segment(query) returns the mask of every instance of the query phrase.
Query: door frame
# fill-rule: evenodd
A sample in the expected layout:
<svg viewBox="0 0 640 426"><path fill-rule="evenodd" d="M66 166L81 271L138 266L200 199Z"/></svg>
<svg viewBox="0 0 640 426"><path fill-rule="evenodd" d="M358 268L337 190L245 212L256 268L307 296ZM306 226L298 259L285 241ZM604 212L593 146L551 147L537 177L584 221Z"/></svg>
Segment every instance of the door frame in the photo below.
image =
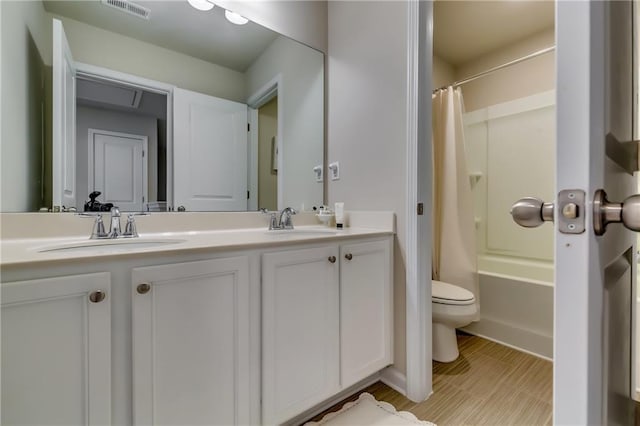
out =
<svg viewBox="0 0 640 426"><path fill-rule="evenodd" d="M110 69L84 63L76 62L76 76L81 77L124 85L138 89L142 89L146 91L165 95L167 103L166 110L166 135L167 151L166 155L167 203L167 209L172 210L174 205L173 194L173 91L176 86L161 82ZM145 202L149 202L148 197Z"/></svg>
<svg viewBox="0 0 640 426"><path fill-rule="evenodd" d="M406 396L413 401L419 402L428 398L432 392L432 317L431 294L431 248L432 218L430 209L432 186L431 120L433 12L432 1L408 0L407 5L407 128L406 177L406 297L406 371L404 387ZM401 383L391 377L390 382L396 382L398 388L402 388ZM419 204L424 205L423 213L418 213Z"/></svg>
<svg viewBox="0 0 640 426"><path fill-rule="evenodd" d="M94 171L95 157L94 138L96 134L100 134L105 135L133 139L142 141L143 147L143 165L142 188L144 200L140 211L144 211L149 202L148 191L148 176L149 170L148 163L149 159L148 140L148 136L131 134L119 132L89 128L87 145L88 151L88 178L89 192L95 189L95 169Z"/></svg>
<svg viewBox="0 0 640 426"><path fill-rule="evenodd" d="M258 133L259 128L258 117L258 109L277 96L278 97L277 118L277 150L278 154L277 165L277 208L283 210L284 206L283 192L285 171L283 167L284 145L283 125L284 109L283 93L284 91L282 74L278 73L277 75L264 85L249 96L246 103L249 109L248 114L250 129L248 140L248 188L250 193L248 203L249 210L258 209Z"/></svg>

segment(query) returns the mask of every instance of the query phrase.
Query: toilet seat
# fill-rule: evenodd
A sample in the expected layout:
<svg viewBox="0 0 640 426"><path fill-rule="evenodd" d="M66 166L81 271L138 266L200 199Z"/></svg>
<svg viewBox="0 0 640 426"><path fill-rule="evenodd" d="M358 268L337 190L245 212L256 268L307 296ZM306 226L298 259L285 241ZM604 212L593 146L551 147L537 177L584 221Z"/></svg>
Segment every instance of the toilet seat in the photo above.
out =
<svg viewBox="0 0 640 426"><path fill-rule="evenodd" d="M470 305L475 303L475 298L472 292L461 287L447 283L433 280L432 283L432 302L435 303L447 305Z"/></svg>

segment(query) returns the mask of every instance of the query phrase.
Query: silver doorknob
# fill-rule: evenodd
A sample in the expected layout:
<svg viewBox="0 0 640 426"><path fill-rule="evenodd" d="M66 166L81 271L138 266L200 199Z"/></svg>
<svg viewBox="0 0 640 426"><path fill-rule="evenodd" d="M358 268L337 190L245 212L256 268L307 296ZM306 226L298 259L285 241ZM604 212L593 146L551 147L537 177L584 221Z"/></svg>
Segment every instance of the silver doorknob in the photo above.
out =
<svg viewBox="0 0 640 426"><path fill-rule="evenodd" d="M526 197L517 201L512 207L510 212L514 221L519 225L524 227L531 228L540 226L546 221L554 221L554 203L546 203L537 198L531 197Z"/></svg>
<svg viewBox="0 0 640 426"><path fill-rule="evenodd" d="M185 212L186 210L186 208L182 205L180 205L177 210L180 212Z"/></svg>
<svg viewBox="0 0 640 426"><path fill-rule="evenodd" d="M636 232L640 232L640 193L627 198L621 203L610 203L604 190L600 189L594 194L593 209L593 222L594 230L596 235L604 235L608 223L621 223L628 229Z"/></svg>

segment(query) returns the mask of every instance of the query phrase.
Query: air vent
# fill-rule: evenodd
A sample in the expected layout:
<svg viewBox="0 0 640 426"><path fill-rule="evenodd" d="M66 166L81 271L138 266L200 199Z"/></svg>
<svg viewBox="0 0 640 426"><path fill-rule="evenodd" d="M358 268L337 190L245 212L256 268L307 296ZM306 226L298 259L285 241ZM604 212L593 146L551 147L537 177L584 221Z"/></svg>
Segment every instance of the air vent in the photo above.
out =
<svg viewBox="0 0 640 426"><path fill-rule="evenodd" d="M102 0L102 3L107 6L117 9L121 11L138 17L144 19L149 20L150 10L144 7L134 3L127 0Z"/></svg>

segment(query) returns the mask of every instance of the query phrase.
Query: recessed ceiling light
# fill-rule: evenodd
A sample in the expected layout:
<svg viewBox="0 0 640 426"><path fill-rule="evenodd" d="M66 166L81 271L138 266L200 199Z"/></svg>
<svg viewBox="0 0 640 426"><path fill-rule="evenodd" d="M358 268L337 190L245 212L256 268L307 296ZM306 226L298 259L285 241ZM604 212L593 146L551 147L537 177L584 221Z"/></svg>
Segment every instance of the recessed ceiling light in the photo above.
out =
<svg viewBox="0 0 640 426"><path fill-rule="evenodd" d="M246 24L249 20L246 18L234 12L232 12L228 10L225 11L225 16L227 20L237 25L242 25Z"/></svg>
<svg viewBox="0 0 640 426"><path fill-rule="evenodd" d="M211 2L207 0L188 0L188 3L193 7L198 10L203 11L208 11L214 8L214 4Z"/></svg>

